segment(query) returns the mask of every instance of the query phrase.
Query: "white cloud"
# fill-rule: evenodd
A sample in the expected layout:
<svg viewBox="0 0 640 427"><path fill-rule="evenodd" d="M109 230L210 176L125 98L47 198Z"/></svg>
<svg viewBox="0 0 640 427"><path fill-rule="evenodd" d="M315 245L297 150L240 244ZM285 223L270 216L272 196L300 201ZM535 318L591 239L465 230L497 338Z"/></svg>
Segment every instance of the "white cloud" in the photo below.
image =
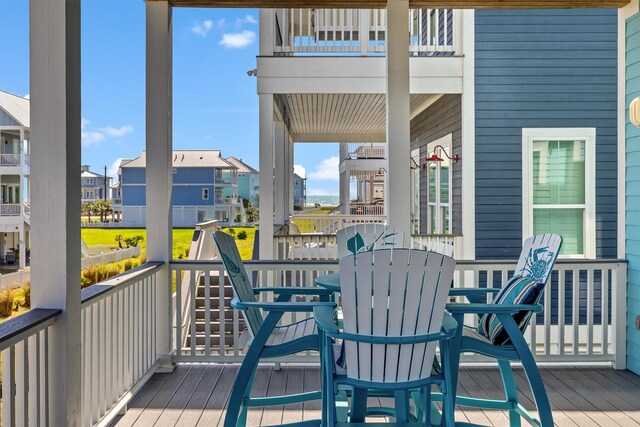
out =
<svg viewBox="0 0 640 427"><path fill-rule="evenodd" d="M91 122L83 117L81 120L81 130L82 144L86 146L95 145L103 141L108 138L116 138L121 137L133 131L134 129L132 125L125 125L118 127L108 126L96 129L89 129Z"/></svg>
<svg viewBox="0 0 640 427"><path fill-rule="evenodd" d="M224 33L222 39L219 44L229 48L243 48L251 44L256 40L256 35L254 31L245 30L239 33Z"/></svg>
<svg viewBox="0 0 640 427"><path fill-rule="evenodd" d="M216 22L218 28L223 28L225 26L226 22L226 21L223 17Z"/></svg>
<svg viewBox="0 0 640 427"><path fill-rule="evenodd" d="M124 159L122 158L118 158L110 165L107 171L107 176L113 177L115 178L113 182L117 182L117 178L120 162Z"/></svg>
<svg viewBox="0 0 640 427"><path fill-rule="evenodd" d="M24 94L23 98L28 99L30 99L30 94L29 93L25 95Z"/></svg>
<svg viewBox="0 0 640 427"><path fill-rule="evenodd" d="M306 178L306 169L301 165L294 165L294 173L301 177L302 178Z"/></svg>
<svg viewBox="0 0 640 427"><path fill-rule="evenodd" d="M212 29L213 25L213 21L209 20L206 20L201 23L194 23L191 28L192 32L200 36L205 37L210 30Z"/></svg>
<svg viewBox="0 0 640 427"><path fill-rule="evenodd" d="M251 15L247 15L243 18L238 18L236 21L236 26L240 27L244 25L245 24L257 24L257 21L255 17Z"/></svg>
<svg viewBox="0 0 640 427"><path fill-rule="evenodd" d="M316 171L310 173L308 177L313 180L322 180L339 181L339 156L333 156L323 160L316 166Z"/></svg>

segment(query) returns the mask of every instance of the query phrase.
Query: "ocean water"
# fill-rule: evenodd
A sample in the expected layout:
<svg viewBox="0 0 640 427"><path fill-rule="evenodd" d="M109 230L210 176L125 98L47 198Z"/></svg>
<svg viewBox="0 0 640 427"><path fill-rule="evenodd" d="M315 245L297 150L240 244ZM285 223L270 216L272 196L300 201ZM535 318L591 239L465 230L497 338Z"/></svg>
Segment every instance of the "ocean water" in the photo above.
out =
<svg viewBox="0 0 640 427"><path fill-rule="evenodd" d="M339 195L333 196L307 196L306 206L313 206L317 203L323 206L335 206L339 205Z"/></svg>

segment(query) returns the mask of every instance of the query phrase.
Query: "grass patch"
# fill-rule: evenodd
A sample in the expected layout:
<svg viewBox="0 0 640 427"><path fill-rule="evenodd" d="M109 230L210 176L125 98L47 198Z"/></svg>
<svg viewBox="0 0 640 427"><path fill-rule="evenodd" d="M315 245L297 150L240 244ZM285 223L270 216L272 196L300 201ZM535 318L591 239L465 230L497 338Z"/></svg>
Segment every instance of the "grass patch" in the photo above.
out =
<svg viewBox="0 0 640 427"><path fill-rule="evenodd" d="M120 229L104 228L83 228L81 231L83 239L88 246L110 246L116 248L117 244L115 240L115 236L121 234L124 238L141 235L145 238L139 245L143 253L146 253L147 235L146 229L142 228L124 228ZM173 238L172 259L179 259L184 258L190 247L193 235L193 229L177 228L173 228ZM255 227L234 227L237 236L240 231L244 230L247 234L247 240L236 240L240 253L243 259L252 259L253 247L255 236Z"/></svg>

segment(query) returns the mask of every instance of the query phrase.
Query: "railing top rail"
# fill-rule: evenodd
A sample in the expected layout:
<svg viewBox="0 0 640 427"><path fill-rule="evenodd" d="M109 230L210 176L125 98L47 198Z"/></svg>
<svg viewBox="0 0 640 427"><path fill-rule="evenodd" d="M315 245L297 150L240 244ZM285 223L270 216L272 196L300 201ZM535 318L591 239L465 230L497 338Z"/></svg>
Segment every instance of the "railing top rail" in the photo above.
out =
<svg viewBox="0 0 640 427"><path fill-rule="evenodd" d="M50 309L34 308L20 315L6 321L0 324L0 351L1 351L47 327L54 322L57 316L63 312L59 309Z"/></svg>
<svg viewBox="0 0 640 427"><path fill-rule="evenodd" d="M88 287L81 290L81 302L82 306L88 305L98 299L104 298L109 294L117 291L123 287L134 282L150 275L165 263L161 261L151 261L142 265L94 285Z"/></svg>
<svg viewBox="0 0 640 427"><path fill-rule="evenodd" d="M463 234L412 234L411 237L414 238L436 238L443 237L441 238L456 237L463 237Z"/></svg>

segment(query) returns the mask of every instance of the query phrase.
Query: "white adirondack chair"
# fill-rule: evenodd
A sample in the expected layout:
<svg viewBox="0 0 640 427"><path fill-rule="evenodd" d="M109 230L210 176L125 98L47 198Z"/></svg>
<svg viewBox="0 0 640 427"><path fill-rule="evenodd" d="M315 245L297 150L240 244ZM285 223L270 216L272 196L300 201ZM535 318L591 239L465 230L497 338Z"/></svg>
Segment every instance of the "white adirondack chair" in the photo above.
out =
<svg viewBox="0 0 640 427"><path fill-rule="evenodd" d="M430 242L422 246L422 250L430 251L442 254L453 258L454 252L454 246L443 242Z"/></svg>
<svg viewBox="0 0 640 427"><path fill-rule="evenodd" d="M412 419L408 405L409 390L419 388L430 390L431 384L439 384L444 392L446 425L453 425L453 397L445 392L449 387L444 386L451 374L448 361L448 339L452 337L457 326L450 316L445 317L445 306L456 263L452 258L433 252L398 248L391 250L367 251L340 258L340 273L344 331L338 330L333 311L329 308L313 309L323 342L323 373L327 390L327 425L336 425L335 402L334 397L337 384L347 384L354 387L350 422L364 422L367 390L392 393L396 402L394 415L398 423L405 423ZM331 338L345 340L346 375L337 375L334 371L334 355ZM432 364L439 341L441 346L443 373L432 373ZM425 400L430 399L430 392L425 392ZM430 414L425 414L425 419L429 419Z"/></svg>

